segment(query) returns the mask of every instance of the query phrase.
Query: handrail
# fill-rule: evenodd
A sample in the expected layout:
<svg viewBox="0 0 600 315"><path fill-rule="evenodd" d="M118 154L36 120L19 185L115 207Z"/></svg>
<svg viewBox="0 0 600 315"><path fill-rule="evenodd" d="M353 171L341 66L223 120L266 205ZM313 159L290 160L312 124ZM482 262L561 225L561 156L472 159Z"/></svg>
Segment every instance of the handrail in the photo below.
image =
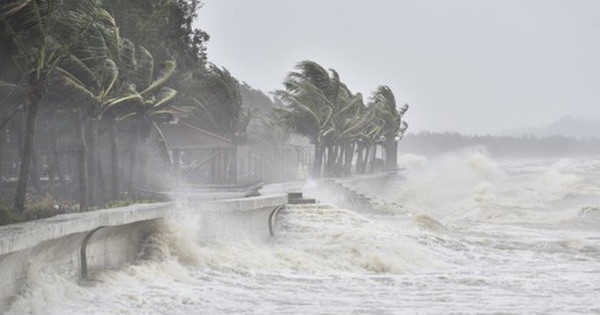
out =
<svg viewBox="0 0 600 315"><path fill-rule="evenodd" d="M86 253L88 243L90 239L96 231L97 231L105 227L106 226L99 226L88 233L83 240L81 246L80 250L81 266L81 275L82 279L86 280L88 276L87 255L87 251Z"/></svg>
<svg viewBox="0 0 600 315"><path fill-rule="evenodd" d="M276 216L279 212L281 209L285 208L285 204L284 204L277 207L270 213L269 218L269 228L270 236L273 237L275 236L274 231L274 221Z"/></svg>

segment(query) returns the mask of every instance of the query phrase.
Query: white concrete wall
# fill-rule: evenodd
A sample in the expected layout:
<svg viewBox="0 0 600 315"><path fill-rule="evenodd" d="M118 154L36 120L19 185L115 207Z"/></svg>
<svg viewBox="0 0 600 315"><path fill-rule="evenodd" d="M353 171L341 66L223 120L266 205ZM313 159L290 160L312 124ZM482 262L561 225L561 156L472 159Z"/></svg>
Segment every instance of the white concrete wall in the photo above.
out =
<svg viewBox="0 0 600 315"><path fill-rule="evenodd" d="M137 260L147 237L156 231L163 219L177 216L177 207L172 203L136 205L126 207L82 213L61 215L46 219L0 227L0 313L8 306L12 298L16 296L28 279L42 270L53 270L73 279L80 279L82 270L82 245L86 245L84 249L88 272L93 272L122 265ZM198 208L206 218L201 229L203 233L224 233L223 227L232 231L231 235L242 235L241 232L263 238L269 235L269 214L276 207L288 201L282 194L269 197L260 197L215 201L196 201L193 208ZM221 228L211 232L217 225Z"/></svg>

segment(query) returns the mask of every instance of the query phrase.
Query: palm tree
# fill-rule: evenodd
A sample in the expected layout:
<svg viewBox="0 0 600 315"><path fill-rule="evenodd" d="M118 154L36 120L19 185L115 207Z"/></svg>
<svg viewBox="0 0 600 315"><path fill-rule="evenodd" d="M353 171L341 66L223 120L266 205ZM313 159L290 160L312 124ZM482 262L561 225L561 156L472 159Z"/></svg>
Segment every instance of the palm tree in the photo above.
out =
<svg viewBox="0 0 600 315"><path fill-rule="evenodd" d="M19 65L26 80L24 86L28 89L24 104L27 111L26 129L18 181L14 202L14 208L18 211L23 211L28 180L33 154L33 146L39 105L46 91L49 80L63 59L70 54L72 48L82 40L94 25L96 21L104 19L107 12L98 8L95 1L87 0L78 1L38 0L6 0L0 8L0 17L3 27L2 33L8 34L14 43L14 49L11 53L12 60Z"/></svg>
<svg viewBox="0 0 600 315"><path fill-rule="evenodd" d="M75 46L70 55L64 58L57 70L60 77L57 81L73 95L77 95L79 100L76 109L79 113L79 136L80 140L79 152L80 198L81 208L86 209L88 203L95 206L99 200L97 185L98 180L101 176L99 170L98 127L103 111L103 105L113 96L119 76L119 70L115 61L119 58L119 45L120 41L115 21L108 13L102 23L91 29L81 42Z"/></svg>
<svg viewBox="0 0 600 315"><path fill-rule="evenodd" d="M398 142L408 127L406 123L401 121L404 114L408 109L408 105L406 103L399 111L396 106L396 100L393 91L387 86L379 86L374 92L370 100L370 107L376 114L381 126L380 132L375 135L379 137L377 142L382 145L385 153L385 162L384 169L390 171L395 170L397 166L397 149Z"/></svg>
<svg viewBox="0 0 600 315"><path fill-rule="evenodd" d="M192 118L198 125L224 137L232 140L233 148L227 151L220 151L220 154L224 154L226 172L216 172L224 176L217 176L216 181L231 183L237 182L237 146L245 140L245 130L249 122L249 110L242 106L242 99L239 81L225 68L220 68L212 64L208 64L206 71L195 74L187 85L183 98L185 102L193 106L193 114Z"/></svg>
<svg viewBox="0 0 600 315"><path fill-rule="evenodd" d="M238 80L225 68L220 68L213 64L209 64L205 73L204 72L192 88L196 90L194 97L198 112L196 114L198 119L211 130L227 138L234 138L238 131L243 112L242 107L242 101L240 87Z"/></svg>
<svg viewBox="0 0 600 315"><path fill-rule="evenodd" d="M284 90L279 90L274 93L286 106L277 110L278 117L294 132L307 137L315 146L313 170L313 176L320 177L322 169L327 137L332 130L330 124L336 108L341 84L338 73L333 70L328 71L313 61L302 61L295 67L298 71L289 73L284 82Z"/></svg>
<svg viewBox="0 0 600 315"><path fill-rule="evenodd" d="M133 189L136 168L138 143L150 136L152 129L156 132L161 151L165 159L170 162L167 144L159 124L170 122L173 118L173 114L170 108L177 94L176 90L165 86L171 77L175 73L176 65L175 61L165 61L158 66L156 77L154 73L154 61L151 54L141 46L136 48L136 65L131 74L130 79L126 84L123 92L125 96L108 100L103 106L106 113L118 121L127 120L131 122L133 132L130 150L130 170L129 191Z"/></svg>
<svg viewBox="0 0 600 315"><path fill-rule="evenodd" d="M335 137L334 142L340 147L336 171L335 175L350 175L352 162L355 156L355 152L359 152L361 141L359 141L363 136L366 129L372 122L374 118L374 113L367 108L364 103L360 93L353 95L348 91L342 99L345 104L343 108L334 115Z"/></svg>

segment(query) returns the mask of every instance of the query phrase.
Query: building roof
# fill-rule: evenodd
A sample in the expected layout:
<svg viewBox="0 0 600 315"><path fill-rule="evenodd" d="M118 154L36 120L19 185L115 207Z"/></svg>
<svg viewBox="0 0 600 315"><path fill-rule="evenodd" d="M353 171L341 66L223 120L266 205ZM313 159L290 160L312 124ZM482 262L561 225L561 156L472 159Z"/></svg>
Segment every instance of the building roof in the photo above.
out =
<svg viewBox="0 0 600 315"><path fill-rule="evenodd" d="M161 125L161 129L167 142L168 149L191 150L209 149L220 148L229 148L233 146L233 144L231 140L196 127L180 119L176 124Z"/></svg>

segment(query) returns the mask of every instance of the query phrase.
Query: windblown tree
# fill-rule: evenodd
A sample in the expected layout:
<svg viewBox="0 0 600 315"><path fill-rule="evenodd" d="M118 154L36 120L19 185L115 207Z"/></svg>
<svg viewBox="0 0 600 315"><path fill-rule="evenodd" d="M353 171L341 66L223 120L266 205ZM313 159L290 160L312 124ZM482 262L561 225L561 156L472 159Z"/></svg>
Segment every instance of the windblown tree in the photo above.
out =
<svg viewBox="0 0 600 315"><path fill-rule="evenodd" d="M36 190L40 195L47 188L46 181L53 187L57 173L64 190L63 196L75 197L74 187L79 187L80 210L99 205L107 199L102 165L110 154L111 200L119 199L122 188L119 156L129 152L131 168L129 187L131 191L140 159L138 152L141 143L151 135L158 137L164 158L168 161L167 147L159 125L173 118L170 106L194 107L194 115L188 119L198 127L212 131L238 143L247 138L246 129L256 112L242 106L239 82L226 70L206 62L206 44L209 35L191 25L202 3L197 0L168 0L154 1L132 0L7 0L0 4L0 138L0 177L5 154L4 145L9 145L10 153L21 152L13 165L19 166L18 187L15 197L15 209L23 211L28 182L41 182L44 187ZM66 163L65 177L59 169L59 154L78 163ZM230 160L230 173L235 174L235 149ZM43 135L35 137L36 123L39 119ZM119 150L119 141L131 140L124 149ZM155 68L154 60L170 60ZM175 59L182 68L175 72ZM43 109L42 117L38 119L40 105ZM77 185L69 185L75 179L79 178ZM106 133L111 141L102 141ZM38 164L43 172L35 173ZM79 165L75 171L70 165ZM10 143L6 139L10 134Z"/></svg>
<svg viewBox="0 0 600 315"><path fill-rule="evenodd" d="M161 64L158 70L158 76L154 81L154 61L152 55L143 47L135 45L126 39L118 37L118 32L114 31L107 36L101 36L95 39L97 53L96 57L79 52L82 60L73 55L70 59L74 75L64 75L65 85L82 99L86 106L81 108L81 129L88 137L82 137L82 145L85 146L85 139L89 140L87 153L87 169L90 175L88 179L91 205L95 205L97 192L95 179L101 176L98 146L98 126L103 120L108 126L111 149L111 175L112 199L117 200L120 194L119 165L119 154L117 122L128 119L132 120L131 159L131 171L137 160L137 146L140 141L148 137L152 129L156 130L164 155L168 156L166 145L159 124L170 120L172 116L169 108L176 94L175 90L164 86L175 71L175 63L171 61ZM85 52L95 44L87 43ZM130 184L133 177L133 170L130 177ZM80 179L81 185L87 181Z"/></svg>
<svg viewBox="0 0 600 315"><path fill-rule="evenodd" d="M360 93L354 94L344 84L335 70L326 70L315 62L303 61L296 66L296 71L289 73L283 84L285 89L276 91L275 95L284 103L284 107L276 111L280 121L293 132L307 137L315 146L313 173L314 177L350 175L352 162L356 159L357 172L365 172L370 159L372 167L376 156L377 145L382 145L385 149L386 162L385 169L392 170L396 168L396 158L397 142L407 128L407 124L400 121L408 106L398 110L393 93L389 87L379 87L372 97L369 106L365 106Z"/></svg>
<svg viewBox="0 0 600 315"><path fill-rule="evenodd" d="M75 46L70 55L64 58L57 70L58 77L56 81L69 93L74 96L77 101L72 110L77 113L79 124L79 150L78 154L80 198L80 203L83 210L87 209L88 205L96 206L101 199L98 193L98 180L101 176L98 143L98 129L105 105L114 94L119 76L119 71L117 64L120 58L120 40L116 24L111 15L105 12L105 18L100 25L91 29L81 42Z"/></svg>
<svg viewBox="0 0 600 315"><path fill-rule="evenodd" d="M379 138L375 140L382 145L385 155L384 169L390 171L397 169L397 157L398 143L409 125L401 119L408 109L408 105L406 104L398 110L395 97L391 89L387 86L379 86L372 95L369 107L374 111L380 127L380 132L374 135Z"/></svg>
<svg viewBox="0 0 600 315"><path fill-rule="evenodd" d="M206 72L199 75L193 82L193 84L187 92L187 98L194 107L193 118L197 123L210 131L230 139L234 138L241 132L240 121L243 117L244 111L242 107L242 102L239 82L230 72L223 68L210 64Z"/></svg>
<svg viewBox="0 0 600 315"><path fill-rule="evenodd" d="M361 145L362 141L361 137L367 127L372 121L374 117L374 113L365 106L362 97L360 93L353 95L344 85L344 88L340 102L344 105L337 111L333 118L332 129L333 138L331 142L333 146L334 158L330 163L332 172L328 175L340 176L341 175L351 175L352 162Z"/></svg>
<svg viewBox="0 0 600 315"><path fill-rule="evenodd" d="M172 79L174 86L179 90L178 81L184 78L186 73L203 67L206 62L206 43L210 38L204 31L194 28L192 24L202 6L201 0L163 0L159 1L137 0L102 0L104 7L115 16L117 23L120 27L122 36L127 38L138 45L145 47L157 60L176 60L181 72Z"/></svg>
<svg viewBox="0 0 600 315"><path fill-rule="evenodd" d="M170 122L173 118L171 107L177 94L176 90L166 86L176 70L176 63L172 61L166 61L158 65L155 71L154 66L154 61L151 54L142 47L138 47L136 55L136 66L124 92L125 96L110 100L106 103L105 110L119 121L129 121L132 130L130 144L130 158L129 191L133 189L134 182L142 170L138 164L138 148L140 143L154 134L159 145L163 160L169 164L171 163L168 146L160 126L161 124Z"/></svg>
<svg viewBox="0 0 600 315"><path fill-rule="evenodd" d="M237 174L237 146L243 142L246 136L246 129L248 125L250 117L250 111L242 106L242 99L239 81L225 68L220 68L213 64L209 64L205 72L197 74L193 83L192 89L187 91L187 99L191 100L190 104L194 106L192 118L196 124L210 131L229 139L233 142L233 147L225 158L228 171L224 180L226 182L235 182Z"/></svg>
<svg viewBox="0 0 600 315"><path fill-rule="evenodd" d="M14 203L14 208L18 211L23 211L30 169L32 162L38 110L47 88L49 80L64 59L71 54L72 49L85 38L90 31L97 26L97 22L106 18L107 12L99 8L95 1L26 0L9 0L4 2L0 8L1 29L0 33L6 34L13 42L8 53L11 61L20 69L21 75L13 78L12 84L20 84L27 90L24 105L27 115L22 157Z"/></svg>
<svg viewBox="0 0 600 315"><path fill-rule="evenodd" d="M297 71L289 73L284 82L284 90L275 91L275 95L286 105L278 111L278 116L293 132L307 137L315 146L313 170L312 171L314 177L321 177L326 144L326 137L331 131L330 125L337 103L340 86L339 77L335 71L328 71L313 61L302 61L296 67Z"/></svg>

